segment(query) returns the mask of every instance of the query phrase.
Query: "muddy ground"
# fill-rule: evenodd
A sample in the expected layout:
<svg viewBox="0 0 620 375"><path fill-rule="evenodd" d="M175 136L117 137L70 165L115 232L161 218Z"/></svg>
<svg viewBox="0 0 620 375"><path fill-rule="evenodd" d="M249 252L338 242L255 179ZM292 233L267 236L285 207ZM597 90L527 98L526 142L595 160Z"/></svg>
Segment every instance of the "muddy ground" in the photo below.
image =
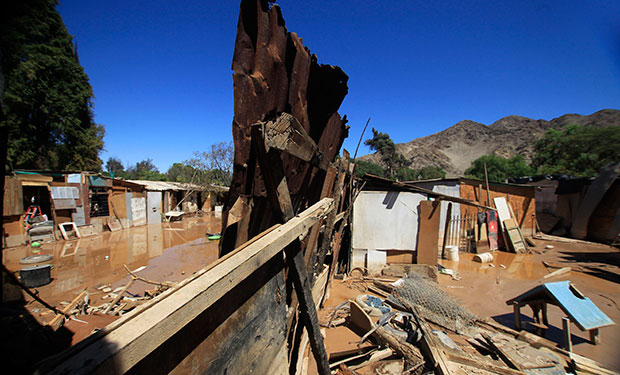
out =
<svg viewBox="0 0 620 375"><path fill-rule="evenodd" d="M47 285L36 288L40 297L51 305L62 308L63 303L71 301L84 290L88 291L91 306L96 306L111 300L101 288L107 287L113 290L128 284L130 277L123 265L132 270L146 267L136 274L149 280L179 282L217 259L218 253L218 241L209 241L205 233L219 233L221 225L221 218L210 215L201 217L192 217L176 222L148 225L112 232L106 232L76 240L45 243L39 248L23 246L3 250L4 265L12 272L32 265L20 264L20 260L27 256L37 254L51 254L53 267L51 274L52 282ZM95 330L103 327L119 317L97 314L95 315L80 315L78 319L87 323L71 320L64 325L71 333L73 345ZM30 297L26 296L26 307L33 317L41 324L49 322L55 315ZM138 297L144 296L145 291L156 287L137 280L128 290L129 294Z"/></svg>
<svg viewBox="0 0 620 375"><path fill-rule="evenodd" d="M465 307L480 317L489 317L502 324L514 329L513 307L506 305L506 301L544 282L569 280L598 307L617 324L600 329L600 345L590 344L588 332L581 332L576 325L571 324L573 351L597 361L613 370L620 371L620 251L614 247L598 244L534 240L536 245L532 254L519 255L496 251L494 262L481 264L473 261L473 254L461 254L458 262L443 260L438 261L442 266L456 270L461 280L454 280L451 276L439 274L438 281L441 288L461 301ZM345 281L334 280L330 296L319 315L326 318L335 306L362 293L368 293L359 282L350 279ZM356 348L361 335L345 326L326 329L326 347L328 354ZM545 337L557 343L559 347L563 347L562 324L563 313L557 306L549 306L548 310L550 326ZM542 280L543 276L559 268L547 268L542 262L559 267L571 267L573 271L567 274ZM521 308L523 327L527 329L526 321L533 321L530 307ZM311 357L309 369L311 375L316 367ZM545 245L551 245L554 249L545 249Z"/></svg>
<svg viewBox="0 0 620 375"><path fill-rule="evenodd" d="M15 271L28 266L19 263L22 258L36 253L53 255L52 283L36 288L42 298L51 304L60 307L86 289L90 293L91 305L103 304L106 293L99 289L104 286L114 289L125 285L130 279L123 265L132 270L146 267L137 273L144 278L160 281L180 281L217 259L217 242L209 241L205 233L219 233L221 219L210 216L183 219L181 222L142 226L116 232L109 232L72 241L60 241L44 244L38 249L25 246L4 250L4 262L9 270ZM462 253L458 262L443 260L438 261L443 266L457 271L460 281L440 273L438 283L443 290L459 299L471 311L481 317L488 317L514 329L513 309L504 302L543 282L569 280L615 322L620 322L620 251L613 247L597 244L535 240L534 253L521 255L496 252L494 262L481 264L473 261L473 254ZM591 358L614 370L620 370L620 324L601 328L601 344L594 346L588 340L588 334L572 324L573 351ZM345 281L334 279L331 294L319 316L324 318L330 314L331 308L366 291L365 284L349 279ZM73 345L97 329L103 327L119 317L104 315L79 316L85 323L70 320L65 327ZM326 329L326 346L328 354L355 348L361 334L343 326ZM562 311L553 305L548 308L550 327L545 337L562 346ZM27 296L25 307L39 324L44 324L53 318L53 314ZM573 272L545 280L541 278L558 268L546 268L542 261L557 267L571 266ZM129 288L129 293L140 297L153 286L137 281ZM531 320L531 311L527 307L522 309L522 321ZM315 365L310 357L309 374L315 373ZM545 245L552 245L553 249L545 249Z"/></svg>

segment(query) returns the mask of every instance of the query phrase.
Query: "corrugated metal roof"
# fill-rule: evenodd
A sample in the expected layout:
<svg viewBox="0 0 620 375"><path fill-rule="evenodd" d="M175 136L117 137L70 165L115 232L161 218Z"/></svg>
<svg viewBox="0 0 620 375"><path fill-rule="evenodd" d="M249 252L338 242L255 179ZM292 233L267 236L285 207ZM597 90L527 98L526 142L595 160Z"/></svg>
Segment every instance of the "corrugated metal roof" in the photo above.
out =
<svg viewBox="0 0 620 375"><path fill-rule="evenodd" d="M139 180L126 180L129 182L140 185L144 186L146 190L157 191L167 191L171 190L176 191L188 191L192 190L197 191L217 191L219 192L228 191L229 188L227 187L210 184L206 186L186 183L175 182L161 181Z"/></svg>

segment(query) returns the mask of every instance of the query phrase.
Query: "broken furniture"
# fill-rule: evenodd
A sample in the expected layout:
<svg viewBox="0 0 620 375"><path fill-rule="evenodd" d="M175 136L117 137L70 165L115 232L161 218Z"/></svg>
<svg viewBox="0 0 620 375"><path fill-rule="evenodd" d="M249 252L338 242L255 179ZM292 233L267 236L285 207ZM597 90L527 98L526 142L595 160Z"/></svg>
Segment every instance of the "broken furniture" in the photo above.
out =
<svg viewBox="0 0 620 375"><path fill-rule="evenodd" d="M613 324L615 323L599 309L594 304L590 299L586 297L573 285L568 281L561 281L539 285L520 295L507 301L506 304L514 306L515 325L517 330L521 330L520 307L528 305L533 309L535 322L533 325L543 331L548 327L547 308L547 304L552 304L558 306L568 317L573 322L583 331L589 331L591 344L597 345L600 341L599 334L599 328ZM569 351L571 347L570 334L570 324L566 320L563 322L565 346Z"/></svg>
<svg viewBox="0 0 620 375"><path fill-rule="evenodd" d="M81 237L77 227L75 223L73 222L67 222L63 223L59 223L59 228L61 232L62 236L65 240L75 239L79 239Z"/></svg>

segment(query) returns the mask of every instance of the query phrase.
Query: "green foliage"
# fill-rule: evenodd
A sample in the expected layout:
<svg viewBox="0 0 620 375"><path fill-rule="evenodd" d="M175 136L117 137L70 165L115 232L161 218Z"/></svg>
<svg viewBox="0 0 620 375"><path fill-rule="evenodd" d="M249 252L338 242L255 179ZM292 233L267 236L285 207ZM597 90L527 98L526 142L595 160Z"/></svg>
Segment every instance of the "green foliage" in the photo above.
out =
<svg viewBox="0 0 620 375"><path fill-rule="evenodd" d="M509 159L499 156L491 154L492 155L484 155L473 161L470 167L465 172L466 175L478 179L484 180L485 176L484 171L484 164L486 163L489 181L492 182L505 182L506 179L513 177L520 177L534 174L534 170L526 164L523 156L517 155Z"/></svg>
<svg viewBox="0 0 620 375"><path fill-rule="evenodd" d="M434 166L426 166L417 171L416 170L416 175L415 179L418 180L442 179L446 177L446 171L440 167Z"/></svg>
<svg viewBox="0 0 620 375"><path fill-rule="evenodd" d="M356 177L360 178L367 173L381 177L385 177L385 172L384 168L377 164L367 161L360 160L356 161L351 161L356 164L355 173Z"/></svg>
<svg viewBox="0 0 620 375"><path fill-rule="evenodd" d="M106 163L106 169L110 175L114 174L114 176L118 176L124 172L124 167L122 163L119 158L115 157L110 157Z"/></svg>
<svg viewBox="0 0 620 375"><path fill-rule="evenodd" d="M208 182L218 185L225 186L230 186L232 179L232 172L234 153L233 142L220 142L211 145L209 150L201 153L195 153L195 158L191 160L191 164L194 168L199 169L205 172L205 176Z"/></svg>
<svg viewBox="0 0 620 375"><path fill-rule="evenodd" d="M115 175L115 177L120 177L125 179L134 180L140 180L163 181L168 181L168 176L159 172L159 171L153 163L151 159L146 159L139 162L134 165L127 168L126 170L122 171ZM110 161L108 159L108 164Z"/></svg>
<svg viewBox="0 0 620 375"><path fill-rule="evenodd" d="M364 144L369 146L373 150L378 152L381 157L381 161L386 167L386 177L397 178L398 171L402 168L404 168L407 163L406 158L401 154L397 153L395 145L387 133L382 133L373 128L372 130L373 134L373 138L365 140Z"/></svg>
<svg viewBox="0 0 620 375"><path fill-rule="evenodd" d="M93 122L92 99L93 95L89 80L78 60L78 56L71 37L56 9L56 2L48 0L3 1L0 10L0 46L2 50L2 65L6 80L6 89L4 101L6 118L0 124L8 130L8 158L13 168L83 170L100 171L102 162L98 154L103 148L104 127Z"/></svg>
<svg viewBox="0 0 620 375"><path fill-rule="evenodd" d="M404 167L399 168L396 172L396 180L401 181L407 181L416 180L417 171L409 167L404 166Z"/></svg>
<svg viewBox="0 0 620 375"><path fill-rule="evenodd" d="M222 142L211 145L209 151L201 152L194 152L194 157L181 163L175 163L168 169L167 176L169 180L178 182L191 183L199 185L214 184L226 186L230 185L232 178L233 148L232 142Z"/></svg>
<svg viewBox="0 0 620 375"><path fill-rule="evenodd" d="M192 166L182 163L177 162L172 165L168 170L166 174L169 180L176 182L188 183L192 182L192 181L195 176L197 172Z"/></svg>
<svg viewBox="0 0 620 375"><path fill-rule="evenodd" d="M552 129L548 129L543 138L538 141L535 146L535 154L532 165L541 173L546 174L564 174L582 177L592 177L597 175L602 167L608 163L620 161L620 127L617 126L598 128L588 126L568 125L564 130L560 131Z"/></svg>

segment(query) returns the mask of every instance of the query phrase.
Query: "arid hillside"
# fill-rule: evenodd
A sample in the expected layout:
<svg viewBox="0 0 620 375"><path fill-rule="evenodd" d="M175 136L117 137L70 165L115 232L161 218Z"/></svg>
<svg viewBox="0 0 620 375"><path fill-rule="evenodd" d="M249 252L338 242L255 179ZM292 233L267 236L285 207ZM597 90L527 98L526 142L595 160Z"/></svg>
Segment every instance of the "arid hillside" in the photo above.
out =
<svg viewBox="0 0 620 375"><path fill-rule="evenodd" d="M439 166L447 171L448 176L460 176L470 165L472 161L483 155L492 153L500 156L509 157L519 154L523 155L527 162L531 161L535 142L542 137L548 128L561 129L570 124L588 125L597 127L620 126L620 110L604 109L589 115L567 114L549 121L532 119L514 115L505 117L489 125L467 120L461 121L445 130L425 137L417 138L407 143L401 143L396 145L398 152L404 155L410 162L410 167L416 169L426 166ZM380 163L380 159L376 153L360 157L359 159Z"/></svg>

